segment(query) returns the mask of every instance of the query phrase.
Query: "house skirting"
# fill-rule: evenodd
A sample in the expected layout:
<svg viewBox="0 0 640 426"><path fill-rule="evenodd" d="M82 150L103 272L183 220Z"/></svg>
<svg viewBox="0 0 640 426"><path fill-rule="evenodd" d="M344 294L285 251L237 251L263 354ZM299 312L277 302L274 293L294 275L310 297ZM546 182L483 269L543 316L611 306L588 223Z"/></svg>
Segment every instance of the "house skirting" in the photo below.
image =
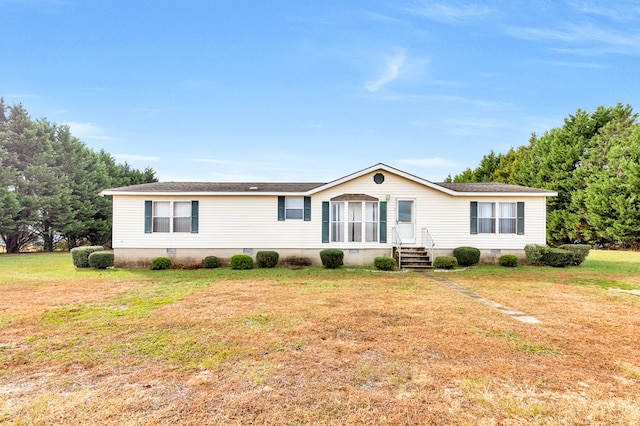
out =
<svg viewBox="0 0 640 426"><path fill-rule="evenodd" d="M321 266L320 251L328 247L309 249L248 248L242 249L235 248L231 249L175 248L114 248L115 266L120 267L146 267L150 265L152 260L158 257L168 257L176 264L187 266L199 264L207 256L215 256L219 258L223 265L228 265L231 257L237 254L248 254L255 260L257 252L269 250L278 252L280 263L286 262L287 258L296 257L308 258L312 265ZM376 249L369 248L365 249L341 249L344 253L344 264L348 266L372 265L375 257L382 256L391 257L391 248L382 248Z"/></svg>

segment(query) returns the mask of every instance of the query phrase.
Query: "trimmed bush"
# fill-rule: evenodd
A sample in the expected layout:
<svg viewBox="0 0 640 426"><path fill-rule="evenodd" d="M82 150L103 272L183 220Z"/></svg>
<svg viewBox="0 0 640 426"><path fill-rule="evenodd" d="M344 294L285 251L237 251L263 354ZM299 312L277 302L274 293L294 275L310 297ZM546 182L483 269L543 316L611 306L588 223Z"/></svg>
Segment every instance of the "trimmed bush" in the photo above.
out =
<svg viewBox="0 0 640 426"><path fill-rule="evenodd" d="M75 267L80 268L86 268L90 267L89 260L89 255L94 252L100 251L104 251L104 246L82 246L71 249L71 254L73 263Z"/></svg>
<svg viewBox="0 0 640 426"><path fill-rule="evenodd" d="M325 268L331 269L335 269L343 265L344 254L342 250L336 249L325 249L320 252L320 256L322 263Z"/></svg>
<svg viewBox="0 0 640 426"><path fill-rule="evenodd" d="M97 251L90 253L88 259L90 267L97 269L105 269L114 265L114 253L110 251L106 251L102 250L103 251Z"/></svg>
<svg viewBox="0 0 640 426"><path fill-rule="evenodd" d="M574 260L574 256L573 252L566 250L555 248L549 248L547 252L543 255L541 260L543 265L555 267L565 267L573 264Z"/></svg>
<svg viewBox="0 0 640 426"><path fill-rule="evenodd" d="M243 270L252 269L254 265L252 257L248 255L244 254L239 254L231 257L230 264L232 269Z"/></svg>
<svg viewBox="0 0 640 426"><path fill-rule="evenodd" d="M567 250L573 252L573 265L578 266L584 261L590 252L591 246L586 244L564 244L557 247L560 249Z"/></svg>
<svg viewBox="0 0 640 426"><path fill-rule="evenodd" d="M479 249L472 247L458 247L453 250L453 255L456 259L459 266L470 266L479 263L481 253Z"/></svg>
<svg viewBox="0 0 640 426"><path fill-rule="evenodd" d="M214 256L207 256L203 259L202 264L203 268L216 268L220 266L220 261L218 257Z"/></svg>
<svg viewBox="0 0 640 426"><path fill-rule="evenodd" d="M154 270L163 270L172 268L172 261L170 258L164 257L160 257L153 259L151 263L151 269Z"/></svg>
<svg viewBox="0 0 640 426"><path fill-rule="evenodd" d="M457 258L453 256L439 256L434 259L434 263L433 264L435 269L451 269L455 268L458 264Z"/></svg>
<svg viewBox="0 0 640 426"><path fill-rule="evenodd" d="M524 249L527 260L533 265L539 266L543 264L543 258L551 248L545 245L527 244Z"/></svg>
<svg viewBox="0 0 640 426"><path fill-rule="evenodd" d="M396 263L395 259L388 257L376 257L374 260L374 267L379 270L387 271L391 271L395 269L396 267Z"/></svg>
<svg viewBox="0 0 640 426"><path fill-rule="evenodd" d="M279 254L274 251L258 251L256 254L256 262L259 268L272 268L276 266L278 262L279 258Z"/></svg>
<svg viewBox="0 0 640 426"><path fill-rule="evenodd" d="M514 255L508 255L508 254L500 257L498 261L498 265L505 267L517 267L519 263L518 258Z"/></svg>

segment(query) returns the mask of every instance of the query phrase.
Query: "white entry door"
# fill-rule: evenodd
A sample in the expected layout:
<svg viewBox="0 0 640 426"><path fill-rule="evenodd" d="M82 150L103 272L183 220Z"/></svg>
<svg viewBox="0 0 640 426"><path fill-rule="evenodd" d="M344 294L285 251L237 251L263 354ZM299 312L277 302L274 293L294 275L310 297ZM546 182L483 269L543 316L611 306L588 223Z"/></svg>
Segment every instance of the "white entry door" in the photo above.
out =
<svg viewBox="0 0 640 426"><path fill-rule="evenodd" d="M415 233L415 200L411 199L397 199L396 218L396 230L403 244L412 244L416 242Z"/></svg>

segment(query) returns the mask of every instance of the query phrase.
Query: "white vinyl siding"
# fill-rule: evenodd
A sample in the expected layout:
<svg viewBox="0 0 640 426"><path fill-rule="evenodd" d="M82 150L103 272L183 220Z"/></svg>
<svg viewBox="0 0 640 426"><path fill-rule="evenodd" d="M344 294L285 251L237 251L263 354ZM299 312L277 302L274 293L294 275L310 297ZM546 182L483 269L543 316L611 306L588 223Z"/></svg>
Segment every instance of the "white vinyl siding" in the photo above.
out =
<svg viewBox="0 0 640 426"><path fill-rule="evenodd" d="M242 248L265 249L292 248L369 248L392 247L391 231L395 224L398 199L415 199L416 245L420 245L421 229L427 227L438 249L451 249L461 246L472 246L481 249L522 249L527 244L546 244L546 196L515 197L511 196L452 196L387 171L381 171L386 176L383 185L373 182L374 171L311 195L311 221L296 220L280 221L274 212L278 196L257 194L235 195L200 195L196 194L153 196L154 201L180 201L199 200L199 233L144 233L144 202L148 195L113 195L113 247L120 248L232 248L242 252ZM387 202L387 244L368 240L370 224L366 204L364 208L364 237L362 242L348 243L346 233L346 205L339 220L334 220L333 202L330 206L330 237L328 243L322 243L322 203L343 194L365 194ZM471 201L497 203L513 203L524 201L526 208L526 235L508 234L487 234L469 235L469 206ZM344 236L334 239L334 227L341 227L336 222L343 222ZM377 202L377 219L379 227L379 202Z"/></svg>

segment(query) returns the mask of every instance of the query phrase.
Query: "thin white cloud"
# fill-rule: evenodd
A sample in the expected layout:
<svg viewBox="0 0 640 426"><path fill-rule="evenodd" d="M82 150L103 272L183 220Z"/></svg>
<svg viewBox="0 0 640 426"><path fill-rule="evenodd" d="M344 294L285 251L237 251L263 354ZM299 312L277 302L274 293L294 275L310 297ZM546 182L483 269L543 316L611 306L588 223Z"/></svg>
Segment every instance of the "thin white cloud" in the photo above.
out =
<svg viewBox="0 0 640 426"><path fill-rule="evenodd" d="M457 168L461 167L461 164L455 161L439 157L434 157L430 158L414 158L400 159L396 162L406 165L427 168Z"/></svg>
<svg viewBox="0 0 640 426"><path fill-rule="evenodd" d="M111 154L115 159L119 161L134 162L138 163L139 162L155 162L159 161L159 157L153 156L147 156L131 154L126 154L121 153L117 154Z"/></svg>
<svg viewBox="0 0 640 426"><path fill-rule="evenodd" d="M97 126L91 123L67 122L62 124L68 125L72 134L76 137L82 140L86 139L108 141L115 140L115 138L110 136L105 135L103 130Z"/></svg>
<svg viewBox="0 0 640 426"><path fill-rule="evenodd" d="M640 14L640 5L636 4L631 4L624 2L606 2L606 5L602 6L589 1L572 1L567 4L582 13L611 19L617 21L629 21L637 19Z"/></svg>
<svg viewBox="0 0 640 426"><path fill-rule="evenodd" d="M577 49L564 49L564 51L587 54L612 53L635 55L640 54L640 32L633 32L625 33L592 25L572 25L566 25L563 29L554 29L538 27L507 27L507 33L511 36L531 41L552 41L575 45Z"/></svg>
<svg viewBox="0 0 640 426"><path fill-rule="evenodd" d="M423 17L434 21L455 24L459 24L486 18L496 12L491 8L485 5L456 3L452 2L435 2L427 0L423 0L404 9L409 13Z"/></svg>
<svg viewBox="0 0 640 426"><path fill-rule="evenodd" d="M365 86L368 91L373 92L377 92L385 86L391 83L400 77L407 59L405 50L402 50L386 60L384 69L377 79L366 82Z"/></svg>

